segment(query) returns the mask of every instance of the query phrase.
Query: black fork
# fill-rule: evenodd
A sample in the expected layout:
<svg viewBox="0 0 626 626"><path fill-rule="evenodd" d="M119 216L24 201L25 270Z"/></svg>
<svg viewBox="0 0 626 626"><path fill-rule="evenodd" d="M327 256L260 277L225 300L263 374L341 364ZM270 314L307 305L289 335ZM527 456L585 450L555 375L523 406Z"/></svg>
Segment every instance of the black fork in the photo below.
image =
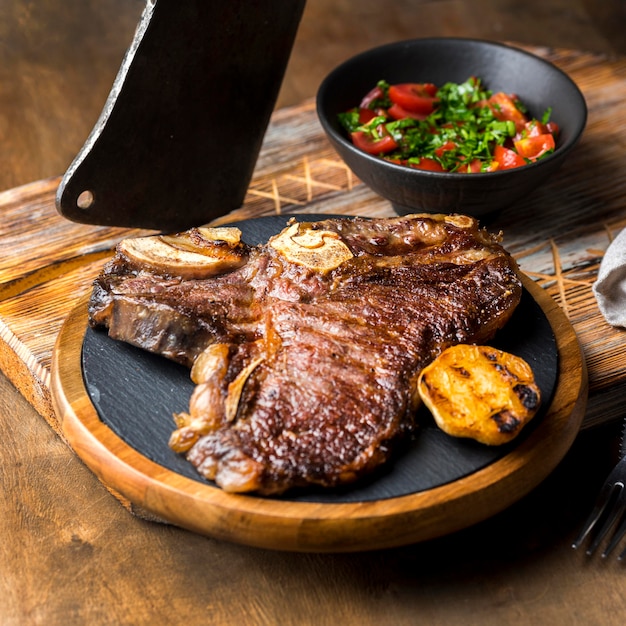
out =
<svg viewBox="0 0 626 626"><path fill-rule="evenodd" d="M591 537L590 542L586 550L586 555L593 555L609 532L614 529L613 535L601 555L604 559L614 550L626 533L626 422L625 420L620 450L621 459L610 473L602 487L595 504L579 535L572 545L573 549L578 549L589 535ZM626 547L617 558L621 561L626 559Z"/></svg>

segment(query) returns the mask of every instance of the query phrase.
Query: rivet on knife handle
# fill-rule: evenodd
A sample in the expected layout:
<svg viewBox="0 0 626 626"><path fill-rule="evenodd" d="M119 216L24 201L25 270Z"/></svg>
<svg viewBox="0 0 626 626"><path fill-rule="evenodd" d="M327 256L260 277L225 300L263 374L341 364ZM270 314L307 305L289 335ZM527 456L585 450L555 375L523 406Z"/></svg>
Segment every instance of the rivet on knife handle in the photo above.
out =
<svg viewBox="0 0 626 626"><path fill-rule="evenodd" d="M174 231L201 225L242 205L270 117L274 107L306 0L228 0L148 0L131 44L96 125L63 178L57 192L57 209L65 218L82 223Z"/></svg>

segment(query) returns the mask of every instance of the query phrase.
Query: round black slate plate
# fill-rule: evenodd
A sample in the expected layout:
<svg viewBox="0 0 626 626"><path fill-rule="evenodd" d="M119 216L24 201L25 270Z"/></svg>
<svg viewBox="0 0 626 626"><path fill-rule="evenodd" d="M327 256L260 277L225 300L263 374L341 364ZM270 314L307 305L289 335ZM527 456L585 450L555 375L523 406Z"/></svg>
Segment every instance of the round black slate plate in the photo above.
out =
<svg viewBox="0 0 626 626"><path fill-rule="evenodd" d="M491 344L523 358L532 366L542 397L542 410L514 443L499 447L487 447L472 441L449 437L437 428L428 414L424 411L423 427L377 475L348 489L300 492L282 496L283 500L334 503L373 501L407 495L431 489L459 479L487 466L508 454L539 423L548 407L557 383L558 355L556 340L549 322L543 311L525 289L521 301L508 325L498 335ZM110 339L105 333L88 328L83 341L82 352L83 379L90 399L102 421L130 446L152 461L186 477L209 484L183 457L174 453L167 444L174 425L172 414L187 410L190 396L194 387L187 369L158 356ZM245 241L251 244L262 243L283 228L289 216L272 216L237 222ZM336 216L307 214L294 216L298 220L314 221Z"/></svg>

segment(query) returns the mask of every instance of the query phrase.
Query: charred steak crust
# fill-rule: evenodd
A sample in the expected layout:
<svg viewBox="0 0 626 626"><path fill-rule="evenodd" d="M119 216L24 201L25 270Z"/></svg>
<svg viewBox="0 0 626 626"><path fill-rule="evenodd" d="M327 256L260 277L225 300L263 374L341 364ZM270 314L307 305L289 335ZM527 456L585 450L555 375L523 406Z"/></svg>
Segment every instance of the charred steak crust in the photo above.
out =
<svg viewBox="0 0 626 626"><path fill-rule="evenodd" d="M105 326L111 336L188 365L196 385L188 412L178 415L170 446L185 455L200 473L228 491L278 494L294 487L345 485L367 474L390 458L396 440L416 428L414 417L418 403L416 381L421 369L450 344L487 342L507 322L519 302L522 290L515 262L494 237L466 216L417 215L390 219L345 218L292 225L264 245L239 251L240 261L206 277L184 278L165 267L146 267L119 251L96 281L88 310L91 326Z"/></svg>

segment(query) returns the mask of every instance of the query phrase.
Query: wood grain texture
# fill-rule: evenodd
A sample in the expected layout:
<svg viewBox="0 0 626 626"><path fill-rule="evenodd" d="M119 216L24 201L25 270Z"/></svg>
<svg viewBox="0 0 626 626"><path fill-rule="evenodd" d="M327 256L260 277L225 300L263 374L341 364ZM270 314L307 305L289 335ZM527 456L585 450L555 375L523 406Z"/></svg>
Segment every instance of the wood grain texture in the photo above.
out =
<svg viewBox="0 0 626 626"><path fill-rule="evenodd" d="M55 427L49 392L49 372L51 356L51 340L62 324L75 298L89 289L94 277L94 272L110 254L110 250L126 231L114 228L82 228L61 219L54 207L54 196L59 180L49 179L4 192L0 196L0 243L3 253L0 263L0 368L48 422Z"/></svg>
<svg viewBox="0 0 626 626"><path fill-rule="evenodd" d="M341 504L289 501L226 493L215 487L189 479L155 463L139 453L103 423L88 396L81 371L81 350L87 322L86 302L79 303L70 314L57 339L52 366L52 395L62 434L81 458L103 482L139 513L146 511L157 519L163 519L188 529L220 539L263 548L297 551L334 552L387 548L441 536L476 523L499 512L524 496L548 475L562 459L574 440L585 412L587 396L587 377L581 351L574 330L554 300L532 281L525 279L525 286L542 307L555 333L559 355L557 385L551 406L535 430L509 454L475 473L439 487L401 497Z"/></svg>
<svg viewBox="0 0 626 626"><path fill-rule="evenodd" d="M591 290L603 254L615 234L626 225L626 179L622 166L626 120L613 114L626 94L626 61L572 51L534 47L533 51L560 66L576 80L589 105L589 121L584 136L562 170L530 197L503 211L488 227L504 232L504 244L519 261L522 270L537 281L561 306L579 335L589 370L590 396L585 427L622 416L621 398L626 390L626 375L621 359L626 340L623 330L610 327L601 316ZM60 218L54 207L54 196L59 180L52 178L0 193L0 242L6 253L0 260L0 368L49 422L56 428L48 391L52 348L60 326L78 298L87 292L110 250L118 239L141 231L79 225ZM278 111L273 116L243 207L215 223L273 214L306 212L393 216L391 206L358 181L330 147L317 121L314 102L310 100Z"/></svg>

